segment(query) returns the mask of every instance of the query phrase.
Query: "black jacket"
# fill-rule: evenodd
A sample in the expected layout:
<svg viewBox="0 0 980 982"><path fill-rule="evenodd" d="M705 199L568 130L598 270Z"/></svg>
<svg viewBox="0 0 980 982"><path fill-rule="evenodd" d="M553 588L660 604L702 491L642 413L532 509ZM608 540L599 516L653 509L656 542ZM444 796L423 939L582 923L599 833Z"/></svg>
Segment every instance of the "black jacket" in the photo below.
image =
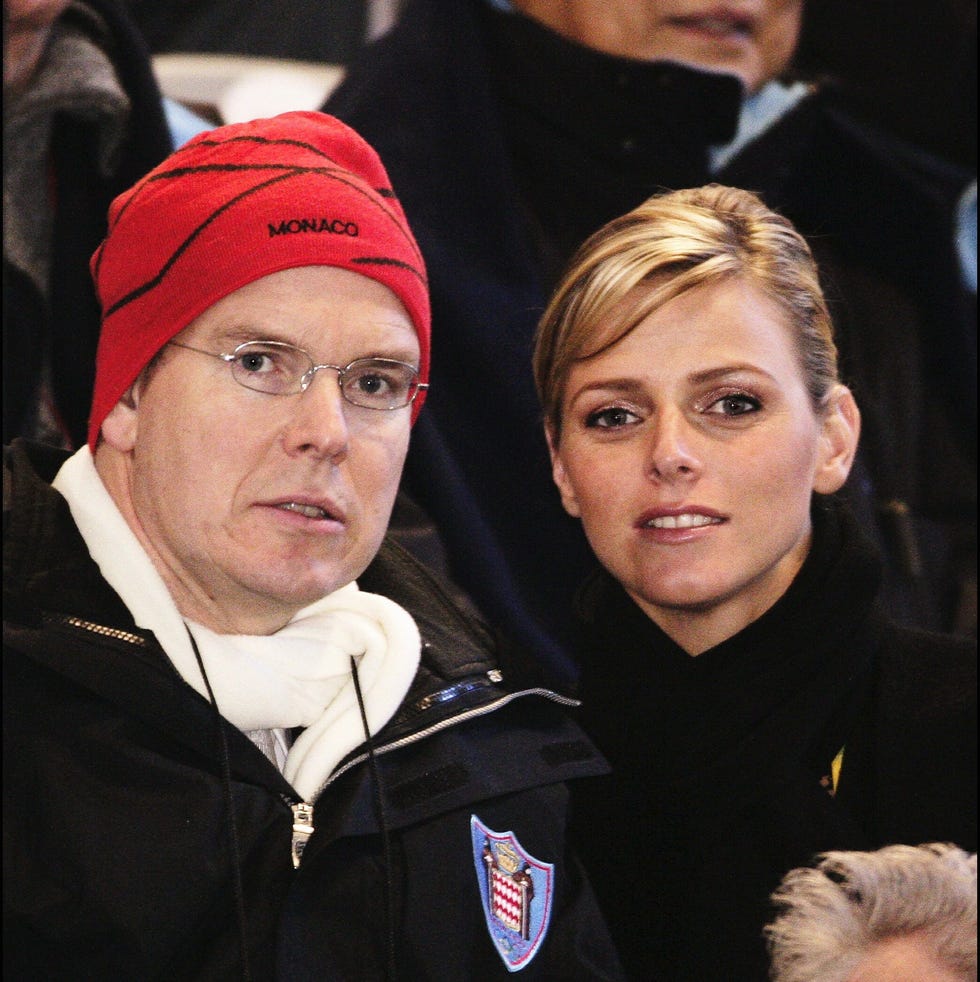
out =
<svg viewBox="0 0 980 982"><path fill-rule="evenodd" d="M861 458L848 487L888 557L886 590L890 609L899 620L947 630L963 584L976 577L976 300L961 287L953 247L953 206L970 177L864 129L836 110L827 92L807 98L715 175L709 171L708 147L732 140L741 101L738 81L673 65L622 60L568 43L525 18L498 14L483 0L412 0L392 31L362 53L325 106L364 135L383 159L427 261L433 309L432 389L412 439L403 486L430 516L443 538L454 577L497 622L549 655L549 668L571 673L571 599L593 560L579 524L564 513L552 481L530 366L534 328L568 250L596 228L661 189L700 185L711 178L760 192L815 244L841 338L845 381L854 387L864 418Z"/></svg>
<svg viewBox="0 0 980 982"><path fill-rule="evenodd" d="M41 374L42 352L50 344L53 394L57 412L72 446L84 445L95 372L95 360L101 317L89 270L90 257L105 234L109 202L166 157L173 148L158 84L153 73L150 52L120 0L84 0L84 4L62 15L105 51L132 106L126 132L110 176L103 176L98 165L99 135L92 120L66 113L55 116L50 147L50 176L54 205L49 297L42 297L22 271L3 261L3 443L24 434ZM85 7L97 15L95 20L86 14Z"/></svg>
<svg viewBox="0 0 980 982"><path fill-rule="evenodd" d="M402 707L374 741L373 758L361 747L340 764L314 804L313 831L295 871L290 857L296 793L267 758L177 675L151 633L138 630L123 603L99 575L61 497L48 486L64 456L56 451L17 442L9 452L10 506L4 513L4 973L10 979L219 979L244 977L240 945L245 942L252 978L381 980L393 965L400 980L512 978L491 941L478 876L483 840L473 818L491 831L514 835L528 855L555 867L546 891L542 880L531 900L532 928L545 938L518 978L599 979L619 977L616 959L590 890L566 848L566 779L602 773L606 765L563 711L561 696L530 685L493 660L493 648L482 626L454 607L435 580L396 545L387 544L358 583L401 602L417 619L424 642L423 663ZM550 908L550 926L541 931L544 908Z"/></svg>
<svg viewBox="0 0 980 982"><path fill-rule="evenodd" d="M761 928L775 913L767 898L786 872L828 849L873 849L889 843L952 841L971 851L976 850L976 644L894 627L877 611L878 561L853 520L824 504L814 509L815 544L794 584L769 611L734 637L692 659L656 626L606 573L597 574L580 594L583 724L612 765L613 774L580 782L573 791L573 834L631 978L718 982L762 982L769 976ZM844 749L835 785L832 761Z"/></svg>

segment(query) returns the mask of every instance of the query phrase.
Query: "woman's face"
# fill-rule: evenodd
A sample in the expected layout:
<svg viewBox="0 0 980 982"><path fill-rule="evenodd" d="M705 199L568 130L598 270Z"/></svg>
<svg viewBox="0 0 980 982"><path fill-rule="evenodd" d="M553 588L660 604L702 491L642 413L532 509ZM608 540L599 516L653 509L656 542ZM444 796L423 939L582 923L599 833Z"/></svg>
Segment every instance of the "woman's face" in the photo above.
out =
<svg viewBox="0 0 980 982"><path fill-rule="evenodd" d="M566 511L580 518L595 554L647 614L693 655L707 649L755 620L782 595L801 566L809 547L811 492L834 492L844 483L853 455L859 423L852 397L842 385L835 388L825 417L813 411L786 316L758 288L732 277L693 288L651 313L628 335L606 351L572 365L563 401L560 445L552 447L553 471Z"/></svg>

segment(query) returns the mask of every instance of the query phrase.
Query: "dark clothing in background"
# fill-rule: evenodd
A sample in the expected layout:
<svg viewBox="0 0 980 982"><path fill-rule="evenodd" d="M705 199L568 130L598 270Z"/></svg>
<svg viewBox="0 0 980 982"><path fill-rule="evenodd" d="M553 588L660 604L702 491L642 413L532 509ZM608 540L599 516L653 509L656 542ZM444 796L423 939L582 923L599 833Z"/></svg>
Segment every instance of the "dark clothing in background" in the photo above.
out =
<svg viewBox="0 0 980 982"><path fill-rule="evenodd" d="M345 64L363 45L368 23L367 0L278 0L274 3L242 3L238 0L125 0L154 53L219 53Z"/></svg>
<svg viewBox="0 0 980 982"><path fill-rule="evenodd" d="M960 613L976 582L976 298L962 287L953 242L954 206L968 176L864 128L832 107L818 91L801 102L715 174L709 167L709 147L732 140L741 101L736 80L674 65L620 60L570 43L525 18L498 13L481 0L414 0L393 31L359 56L325 107L365 135L383 158L426 258L432 292L434 336L431 393L413 436L403 487L431 517L446 546L451 572L489 616L538 652L548 671L575 675L569 652L572 596L592 561L580 524L563 513L551 476L530 369L533 332L555 279L571 248L602 224L661 189L698 185L712 179L757 191L807 235L822 265L829 300L839 328L844 379L853 387L864 416L862 450L847 492L887 556L885 595L890 612L907 623L975 632L975 607Z"/></svg>
<svg viewBox="0 0 980 982"><path fill-rule="evenodd" d="M693 658L657 627L605 571L595 574L580 594L583 724L612 765L613 774L583 782L572 792L574 837L631 978L761 982L769 977L761 927L775 915L767 899L789 868L809 864L817 852L830 849L875 849L888 843L954 842L971 852L976 849L976 645L968 641L901 629L884 621L876 607L878 561L855 523L823 503L816 506L813 551L788 591L769 611L739 634ZM832 791L831 762L845 748L835 796Z"/></svg>
<svg viewBox="0 0 980 982"><path fill-rule="evenodd" d="M91 559L63 498L49 486L66 454L17 441L5 457L4 545L4 977L14 979L242 979L239 944L246 943L253 979L374 981L385 978L391 951L400 979L512 979L492 942L484 917L470 825L473 815L494 831L514 833L527 853L555 866L552 883L550 927L521 979L616 979L623 978L591 890L566 847L567 780L604 773L608 768L563 709L570 701L523 681L517 665L499 664L485 627L455 606L438 582L402 549L388 542L358 582L363 589L390 597L414 615L423 639L423 661L402 707L375 737L373 762L361 746L340 763L314 803L313 831L295 871L289 854L297 793L262 751L180 678L151 632L141 630ZM233 849L241 862L241 885L235 888Z"/></svg>
<svg viewBox="0 0 980 982"><path fill-rule="evenodd" d="M822 0L804 4L801 38L795 62L802 71L836 79L842 104L855 114L885 128L911 142L976 172L977 160L977 0L935 0L926 8L917 0Z"/></svg>
<svg viewBox="0 0 980 982"><path fill-rule="evenodd" d="M834 323L842 378L854 393L863 418L857 460L844 493L885 558L882 600L890 616L902 624L976 636L977 391L976 296L963 285L954 243L954 206L969 177L963 172L861 126L818 96L804 102L741 152L718 177L726 183L760 190L768 204L788 217L811 244Z"/></svg>
<svg viewBox="0 0 980 982"><path fill-rule="evenodd" d="M31 431L44 360L50 365L54 414L66 445L78 447L84 444L95 373L95 361L101 314L91 281L88 261L106 232L106 216L110 201L162 160L173 148L157 83L152 73L149 51L121 2L114 0L86 0L69 8L58 23L82 33L105 52L131 105L125 129L109 174L103 173L98 159L101 145L100 123L84 113L59 112L53 120L48 173L37 174L37 181L49 187L52 215L49 280L45 291L8 260L5 248L3 271L3 442ZM5 168L18 149L5 141ZM5 96L5 115L16 110Z"/></svg>

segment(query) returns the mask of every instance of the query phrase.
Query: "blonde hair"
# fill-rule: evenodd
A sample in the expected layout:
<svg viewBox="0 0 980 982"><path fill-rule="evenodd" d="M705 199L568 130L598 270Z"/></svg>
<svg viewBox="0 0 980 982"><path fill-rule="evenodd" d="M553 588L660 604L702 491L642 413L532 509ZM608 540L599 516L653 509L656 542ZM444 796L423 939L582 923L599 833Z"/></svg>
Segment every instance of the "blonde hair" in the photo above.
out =
<svg viewBox="0 0 980 982"><path fill-rule="evenodd" d="M830 318L810 248L789 221L771 210L752 192L715 184L657 195L597 231L576 251L539 323L533 359L534 376L545 419L557 443L560 435L562 402L569 372L575 362L594 356L618 342L652 312L689 289L727 277L741 277L759 289L784 312L793 331L807 388L816 412L822 408L827 393L838 380L837 355ZM626 303L638 286L650 287L635 303Z"/></svg>
<svg viewBox="0 0 980 982"><path fill-rule="evenodd" d="M821 855L817 867L790 870L772 897L780 912L765 933L771 956L771 978L776 982L845 982L876 945L893 938L915 936L928 946L936 961L965 981L977 979L977 857L949 844L930 843L919 846L891 845L872 852L829 852Z"/></svg>

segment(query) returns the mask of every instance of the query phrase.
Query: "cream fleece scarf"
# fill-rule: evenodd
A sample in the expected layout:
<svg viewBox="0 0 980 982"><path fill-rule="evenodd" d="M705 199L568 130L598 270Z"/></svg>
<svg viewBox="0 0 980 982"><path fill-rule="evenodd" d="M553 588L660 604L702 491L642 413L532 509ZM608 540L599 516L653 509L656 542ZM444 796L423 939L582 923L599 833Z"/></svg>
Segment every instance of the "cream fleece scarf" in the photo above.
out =
<svg viewBox="0 0 980 982"><path fill-rule="evenodd" d="M312 801L339 760L363 741L364 733L350 668L350 656L355 657L369 728L374 734L389 720L403 700L417 669L420 653L420 632L409 613L386 597L362 592L353 582L300 611L284 628L270 636L221 635L181 617L162 579L102 483L87 445L65 462L52 485L64 496L86 545L105 578L125 603L139 627L152 631L183 679L207 699L207 689L186 631L192 630L221 714L243 731L299 727L305 728L288 752L282 773L305 800Z"/></svg>

